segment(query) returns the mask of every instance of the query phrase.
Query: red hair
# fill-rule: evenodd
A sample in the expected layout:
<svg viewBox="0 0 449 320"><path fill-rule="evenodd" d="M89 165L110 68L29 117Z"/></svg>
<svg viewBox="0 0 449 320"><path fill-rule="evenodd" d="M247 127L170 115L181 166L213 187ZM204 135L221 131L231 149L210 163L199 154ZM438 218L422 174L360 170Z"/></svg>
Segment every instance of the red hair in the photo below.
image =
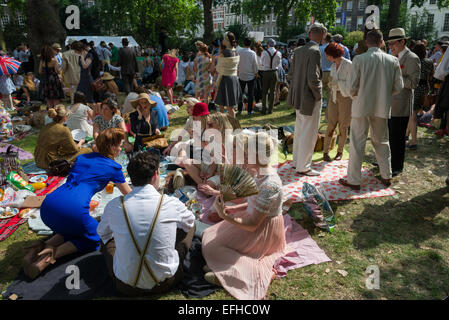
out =
<svg viewBox="0 0 449 320"><path fill-rule="evenodd" d="M344 51L343 47L338 44L334 42L332 42L327 45L324 51L326 54L334 58L338 58L343 56L344 55Z"/></svg>

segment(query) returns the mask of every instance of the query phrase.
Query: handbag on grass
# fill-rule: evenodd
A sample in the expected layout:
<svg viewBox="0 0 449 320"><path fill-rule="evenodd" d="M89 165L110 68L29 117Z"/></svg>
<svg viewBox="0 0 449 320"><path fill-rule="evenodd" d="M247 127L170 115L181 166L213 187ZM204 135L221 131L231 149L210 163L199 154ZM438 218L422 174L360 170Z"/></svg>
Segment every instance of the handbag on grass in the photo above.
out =
<svg viewBox="0 0 449 320"><path fill-rule="evenodd" d="M325 133L323 133L322 134L321 129L326 125L324 124L320 126L318 132L316 145L314 151L315 152L322 152L324 149ZM331 150L335 147L336 143L336 139L337 137L334 131L334 134L331 140L330 149Z"/></svg>
<svg viewBox="0 0 449 320"><path fill-rule="evenodd" d="M103 82L101 78L98 78L91 83L91 87L94 92L102 92L107 90L107 88Z"/></svg>
<svg viewBox="0 0 449 320"><path fill-rule="evenodd" d="M155 135L148 137L142 139L142 143L148 148L156 148L160 149L167 148L168 146L168 142L164 135L162 134L160 135Z"/></svg>
<svg viewBox="0 0 449 320"><path fill-rule="evenodd" d="M2 185L6 183L6 178L9 174L12 171L19 172L21 169L20 163L19 156L18 152L11 151L13 147L14 146L10 145L5 152L0 153L0 185Z"/></svg>

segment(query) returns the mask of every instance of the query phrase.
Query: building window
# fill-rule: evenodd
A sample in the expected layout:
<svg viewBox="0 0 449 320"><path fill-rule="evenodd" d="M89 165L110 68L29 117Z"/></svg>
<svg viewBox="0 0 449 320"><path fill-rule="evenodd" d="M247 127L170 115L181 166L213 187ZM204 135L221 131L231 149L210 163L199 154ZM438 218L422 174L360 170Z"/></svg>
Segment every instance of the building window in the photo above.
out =
<svg viewBox="0 0 449 320"><path fill-rule="evenodd" d="M272 27L272 35L276 35L276 32L275 27Z"/></svg>
<svg viewBox="0 0 449 320"><path fill-rule="evenodd" d="M447 32L448 30L449 32L449 15L447 12L445 15L444 22L443 31Z"/></svg>
<svg viewBox="0 0 449 320"><path fill-rule="evenodd" d="M214 30L218 29L217 28L217 24L215 22L214 24Z"/></svg>
<svg viewBox="0 0 449 320"><path fill-rule="evenodd" d="M431 0L428 2L432 5L435 5L436 4L436 0Z"/></svg>
<svg viewBox="0 0 449 320"><path fill-rule="evenodd" d="M365 4L365 0L359 0L359 2L358 6L359 10L364 10L366 5Z"/></svg>
<svg viewBox="0 0 449 320"><path fill-rule="evenodd" d="M347 10L348 11L352 11L353 5L352 1L347 1L347 8L346 6Z"/></svg>
<svg viewBox="0 0 449 320"><path fill-rule="evenodd" d="M341 18L336 18L336 25L340 25L341 23Z"/></svg>
<svg viewBox="0 0 449 320"><path fill-rule="evenodd" d="M363 16L358 16L357 19L357 27L358 29L362 27L363 27L363 18L364 20Z"/></svg>
<svg viewBox="0 0 449 320"><path fill-rule="evenodd" d="M429 26L434 24L434 14L428 14L428 22L427 22Z"/></svg>
<svg viewBox="0 0 449 320"><path fill-rule="evenodd" d="M342 9L341 5L338 5L336 10L337 12L341 12L342 10Z"/></svg>
<svg viewBox="0 0 449 320"><path fill-rule="evenodd" d="M352 31L352 19L351 17L347 17L346 20L346 30L348 31Z"/></svg>

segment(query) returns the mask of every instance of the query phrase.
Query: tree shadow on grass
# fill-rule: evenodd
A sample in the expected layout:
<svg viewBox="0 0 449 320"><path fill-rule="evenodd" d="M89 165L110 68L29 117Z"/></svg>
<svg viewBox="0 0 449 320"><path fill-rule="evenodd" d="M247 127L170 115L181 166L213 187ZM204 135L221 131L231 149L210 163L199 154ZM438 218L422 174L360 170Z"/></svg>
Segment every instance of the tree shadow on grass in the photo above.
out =
<svg viewBox="0 0 449 320"><path fill-rule="evenodd" d="M381 205L376 205L366 204L363 211L353 221L351 228L356 234L353 241L355 247L359 249L368 249L376 247L382 243L407 244L412 244L417 247L422 242L437 235L449 235L449 223L446 218L435 221L433 220L436 215L449 206L449 189L445 187L416 197L407 202L403 202L395 199L388 201Z"/></svg>
<svg viewBox="0 0 449 320"><path fill-rule="evenodd" d="M436 252L432 250L424 250L412 257L401 260L390 267L384 268L380 267L380 290L369 290L365 289L361 294L368 299L378 299L382 297L389 299L443 299L449 295L449 268L445 263L442 257Z"/></svg>

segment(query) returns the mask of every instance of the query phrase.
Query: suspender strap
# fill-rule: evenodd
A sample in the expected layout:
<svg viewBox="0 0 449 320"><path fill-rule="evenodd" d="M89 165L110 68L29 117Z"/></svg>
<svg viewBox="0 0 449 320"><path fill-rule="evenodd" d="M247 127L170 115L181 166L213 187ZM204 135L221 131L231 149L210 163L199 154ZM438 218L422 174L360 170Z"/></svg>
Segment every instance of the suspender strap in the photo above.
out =
<svg viewBox="0 0 449 320"><path fill-rule="evenodd" d="M273 70L273 66L272 66L274 58L277 54L278 51L276 49L273 55L271 55L268 49L266 50L270 58L270 69Z"/></svg>
<svg viewBox="0 0 449 320"><path fill-rule="evenodd" d="M124 202L124 196L121 196L121 202L126 222L128 228L133 242L137 252L140 256L138 270L134 282L134 287L136 286L140 278L142 270L143 265L152 278L156 285L159 285L159 282L152 271L145 258L145 255L150 243L156 222L159 215L163 200L164 195L162 194L159 202L155 216L151 225L150 231L146 241L145 246L143 251L141 251L133 232L131 226L129 218Z"/></svg>

